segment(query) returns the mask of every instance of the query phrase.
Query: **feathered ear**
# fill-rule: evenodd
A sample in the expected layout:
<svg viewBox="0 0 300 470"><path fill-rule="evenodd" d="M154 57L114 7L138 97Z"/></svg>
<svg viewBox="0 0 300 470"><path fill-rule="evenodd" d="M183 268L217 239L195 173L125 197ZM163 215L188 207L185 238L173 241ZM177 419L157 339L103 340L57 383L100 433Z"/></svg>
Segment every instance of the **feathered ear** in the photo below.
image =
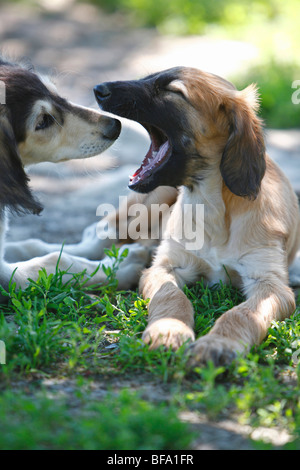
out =
<svg viewBox="0 0 300 470"><path fill-rule="evenodd" d="M1 105L0 108L0 205L8 207L18 212L31 212L38 215L43 209L39 202L34 199L28 185L29 179L24 170L18 150L13 130L6 112L5 105Z"/></svg>
<svg viewBox="0 0 300 470"><path fill-rule="evenodd" d="M265 147L261 120L257 116L255 112L258 107L257 93L255 86L250 86L237 94L236 98L231 103L231 109L226 113L229 115L230 129L230 135L224 150L220 166L221 173L225 183L232 193L242 197L246 197L250 199L255 199L260 189L261 181L265 173L266 166L265 157Z"/></svg>

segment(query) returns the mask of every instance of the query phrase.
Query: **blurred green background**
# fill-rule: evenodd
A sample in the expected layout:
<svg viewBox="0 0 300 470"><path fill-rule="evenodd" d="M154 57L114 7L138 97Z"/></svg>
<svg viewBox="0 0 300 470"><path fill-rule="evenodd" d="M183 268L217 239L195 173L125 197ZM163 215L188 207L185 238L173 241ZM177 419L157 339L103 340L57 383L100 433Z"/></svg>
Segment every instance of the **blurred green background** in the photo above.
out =
<svg viewBox="0 0 300 470"><path fill-rule="evenodd" d="M252 81L258 84L261 95L261 115L267 122L268 127L281 128L300 127L300 106L292 103L291 98L293 91L291 87L293 81L300 78L300 0L165 0L161 1L143 0L92 0L93 3L109 12L121 12L128 17L133 27L155 27L161 34L174 35L206 35L212 37L237 40L249 42L259 49L260 55L258 62L242 74L231 78L239 88L246 86Z"/></svg>
<svg viewBox="0 0 300 470"><path fill-rule="evenodd" d="M92 4L108 15L116 15L132 29L155 29L161 36L201 36L223 40L241 41L255 47L259 52L259 56L242 73L226 78L231 79L240 89L252 81L257 83L260 89L262 106L261 113L269 128L300 128L300 105L293 104L291 98L293 93L292 84L294 80L300 80L300 55L298 51L300 47L300 0L294 0L142 0L14 0L8 3L51 5L55 11L55 4L64 3L68 5L72 3ZM1 5L9 2L0 0Z"/></svg>

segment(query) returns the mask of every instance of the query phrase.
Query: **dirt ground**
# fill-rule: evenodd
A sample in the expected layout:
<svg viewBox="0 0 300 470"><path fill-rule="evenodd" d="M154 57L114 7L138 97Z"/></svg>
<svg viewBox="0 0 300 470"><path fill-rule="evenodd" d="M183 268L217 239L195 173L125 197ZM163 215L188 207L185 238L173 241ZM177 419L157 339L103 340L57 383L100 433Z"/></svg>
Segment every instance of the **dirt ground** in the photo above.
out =
<svg viewBox="0 0 300 470"><path fill-rule="evenodd" d="M43 0L38 8L25 8L22 4L0 5L0 35L2 52L15 58L25 58L33 63L38 70L53 76L61 93L66 97L80 104L96 107L92 90L95 84L108 80L137 78L157 70L177 65L192 65L227 77L257 58L257 51L250 45L232 41L223 41L220 48L220 42L201 37L178 38L161 36L154 30L132 30L120 15L108 16L88 4L74 5L72 0L62 0L54 2ZM80 240L83 229L88 225L97 221L96 208L102 202L117 203L119 194L110 190L112 186L119 186L121 195L127 191L128 176L139 164L146 152L149 141L143 130L131 123L124 121L124 127L120 138L113 147L102 155L86 161L72 162L56 165L45 163L29 169L32 187L46 208L40 217L33 216L11 217L9 240L17 240L38 237L50 242L75 242ZM247 426L237 425L235 421L211 423L201 416L192 413L181 416L199 430L199 440L193 445L197 449L246 449L251 448L247 438L251 431ZM289 175L296 190L300 192L300 131L267 131L268 151ZM144 397L154 400L157 394L162 395L170 392L152 378L148 383L128 382L141 390ZM50 391L73 395L75 387L73 381L46 379L43 385ZM107 387L100 379L94 386L94 395L100 397ZM271 440L278 446L288 438L275 430ZM113 386L118 388L127 384L116 381ZM263 429L255 433L264 433Z"/></svg>

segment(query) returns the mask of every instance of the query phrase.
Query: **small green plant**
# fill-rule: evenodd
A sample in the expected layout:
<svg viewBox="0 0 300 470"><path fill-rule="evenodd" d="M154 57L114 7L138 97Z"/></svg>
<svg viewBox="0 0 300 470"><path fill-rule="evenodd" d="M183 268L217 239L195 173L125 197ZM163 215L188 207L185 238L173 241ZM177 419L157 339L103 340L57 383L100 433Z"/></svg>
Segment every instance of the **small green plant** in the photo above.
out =
<svg viewBox="0 0 300 470"><path fill-rule="evenodd" d="M19 393L6 392L0 396L0 431L1 437L0 450L49 450L53 449L62 450L139 450L148 449L161 450L165 449L172 450L187 448L194 436L188 426L180 421L174 408L163 404L156 406L143 400L137 395L124 389L121 393L114 395L108 394L100 403L90 398L84 400L78 411L78 399L73 401L77 406L71 405L64 399L56 397L51 399L40 393L34 400L28 396L24 396Z"/></svg>
<svg viewBox="0 0 300 470"><path fill-rule="evenodd" d="M1 440L3 446L9 448L108 448L171 448L173 438L175 447L189 445L179 433L188 433L178 423L177 415L182 411L205 414L211 419L227 418L234 414L235 418L251 426L283 427L291 434L289 448L299 448L300 417L300 367L294 358L299 348L300 318L298 310L286 322L274 322L263 344L252 349L246 357L239 357L227 368L219 368L211 364L190 370L187 366L187 343L175 352L162 347L152 351L141 339L147 320L147 300L141 299L137 291L117 291L116 270L124 257L119 256L119 251L114 248L107 253L111 258L111 267L106 270L107 284L86 287L85 273L73 275L66 283L58 265L55 275L49 275L42 269L36 281L30 281L26 289L20 290L12 282L7 293L8 305L0 307L0 338L6 345L6 364L0 364L0 389L7 388L7 392L0 392L0 431L6 435ZM207 333L219 316L229 309L243 301L243 295L229 284L220 284L209 288L201 282L183 289L194 306L196 331L198 337ZM86 392L85 377L96 378L100 375L109 390L112 378L125 378L135 384L154 380L169 391L169 398L164 404L160 396L156 396L155 403L121 395L101 400L97 405ZM52 377L63 376L82 378L82 385L78 380L76 413L63 402L41 397L39 385L32 388L30 398L20 391L15 402L10 388L12 384L42 376ZM38 431L30 434L28 430L30 426ZM271 446L262 442L260 448ZM128 424L131 416L133 425ZM107 438L100 437L105 432Z"/></svg>
<svg viewBox="0 0 300 470"><path fill-rule="evenodd" d="M101 268L106 276L107 277L106 286L107 291L110 289L114 290L117 288L118 282L116 278L116 274L121 262L128 256L128 249L123 250L120 254L120 250L115 247L115 245L111 245L113 246L109 250L107 247L104 251L105 255L109 257L112 261L112 265L108 266L102 265Z"/></svg>
<svg viewBox="0 0 300 470"><path fill-rule="evenodd" d="M111 293L116 291L117 283L115 276L119 263L128 255L124 251L120 257L114 247L109 253L113 261L112 266L107 269L107 282L105 286L86 287L85 272L72 275L68 281L63 280L67 271L60 271L58 262L55 274L47 274L45 269L40 270L37 281L31 280L26 289L17 289L16 284L11 282L7 293L2 288L2 294L9 298L8 305L0 308L0 338L5 342L7 355L6 365L1 368L2 373L8 373L15 370L31 370L48 367L65 358L71 368L89 356L93 358L103 338L103 328L99 321L98 313L107 291ZM91 297L91 293L95 288L97 292L97 297Z"/></svg>

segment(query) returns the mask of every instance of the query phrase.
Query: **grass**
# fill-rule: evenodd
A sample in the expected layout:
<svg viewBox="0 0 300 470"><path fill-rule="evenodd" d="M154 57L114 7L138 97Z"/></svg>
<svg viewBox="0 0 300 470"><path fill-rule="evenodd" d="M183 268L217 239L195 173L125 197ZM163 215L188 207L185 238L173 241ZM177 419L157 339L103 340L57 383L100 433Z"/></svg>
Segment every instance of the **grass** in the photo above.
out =
<svg viewBox="0 0 300 470"><path fill-rule="evenodd" d="M94 291L86 287L82 273L63 284L61 271L51 276L42 270L37 281L31 281L26 289L20 291L11 283L8 293L8 305L1 307L0 326L0 338L6 345L6 363L0 366L0 449L60 449L64 448L101 449L189 449L195 437L191 427L181 421L180 412L187 411L203 415L214 421L229 418L256 427L281 428L290 434L290 442L284 448L300 449L300 369L295 356L300 346L300 316L298 311L286 322L274 322L264 343L250 352L246 357L238 358L229 368L215 367L211 364L188 372L186 365L185 345L175 352L161 348L152 352L141 340L141 334L146 325L147 313L147 301L140 299L137 292L118 292L115 274L120 261L117 250L113 249L109 253L114 260L113 267L107 270L108 284ZM232 287L221 284L209 289L200 282L191 288L185 288L185 293L194 304L197 336L206 334L222 313L242 301L241 293ZM62 396L45 388L45 381L76 381L71 396ZM131 385L142 390L150 382L162 388L167 387L168 394L145 399L139 392L130 391ZM92 394L96 383L105 383L103 395L100 400ZM270 444L262 441L259 448L270 448Z"/></svg>
<svg viewBox="0 0 300 470"><path fill-rule="evenodd" d="M0 398L0 420L1 448L13 450L42 450L49 449L70 450L75 449L94 450L159 449L170 449L185 448L193 436L186 424L179 422L174 408L163 406L156 406L141 399L135 394L130 393L125 390L115 396L110 395L100 402L86 400L83 396L77 399L76 406L68 406L66 400L61 398L55 401L55 406L52 400L41 394L34 400L30 397L20 394L4 393Z"/></svg>

